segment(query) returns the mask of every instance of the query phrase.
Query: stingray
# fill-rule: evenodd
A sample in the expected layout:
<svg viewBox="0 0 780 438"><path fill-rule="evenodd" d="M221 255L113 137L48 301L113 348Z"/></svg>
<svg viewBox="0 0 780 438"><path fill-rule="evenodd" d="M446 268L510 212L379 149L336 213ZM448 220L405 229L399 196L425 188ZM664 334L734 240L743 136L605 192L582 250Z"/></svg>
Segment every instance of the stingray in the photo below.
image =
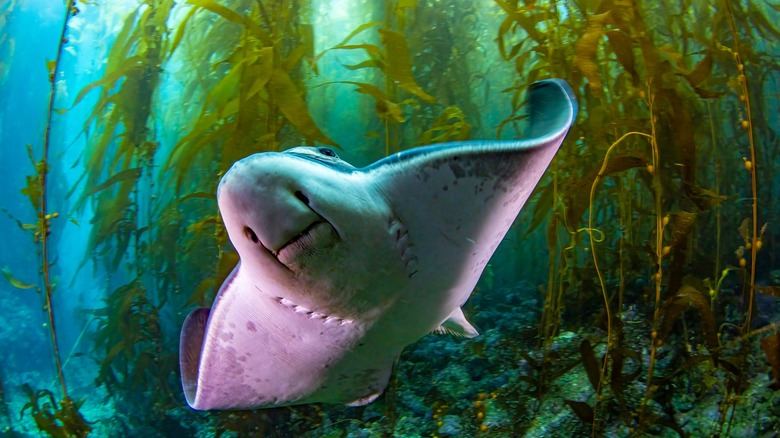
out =
<svg viewBox="0 0 780 438"><path fill-rule="evenodd" d="M296 147L281 153L259 153L236 162L222 178L217 191L218 204L229 238L241 259L218 292L212 307L194 310L184 321L180 342L180 367L185 398L191 407L198 410L260 408L319 402L361 405L374 401L386 388L394 364L404 347L435 330L472 338L478 334L461 310L491 257L551 161L576 116L577 104L566 82L549 79L530 86L527 139L506 141L464 141L414 148L387 157L363 168L352 167L327 147Z"/></svg>

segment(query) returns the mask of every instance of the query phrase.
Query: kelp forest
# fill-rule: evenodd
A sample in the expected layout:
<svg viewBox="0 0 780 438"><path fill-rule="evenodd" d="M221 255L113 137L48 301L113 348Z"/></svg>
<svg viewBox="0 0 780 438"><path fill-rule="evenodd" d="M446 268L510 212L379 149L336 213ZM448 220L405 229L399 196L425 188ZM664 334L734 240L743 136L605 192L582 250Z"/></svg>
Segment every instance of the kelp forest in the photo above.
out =
<svg viewBox="0 0 780 438"><path fill-rule="evenodd" d="M630 0L387 0L59 0L44 8L52 29L50 41L13 22L37 10L24 0L0 0L0 93L2 100L3 231L0 336L0 429L3 436L268 436L272 437L477 436L780 436L780 98L780 2L770 1ZM179 335L185 316L196 307L207 307L238 260L219 215L215 194L220 178L234 162L253 153L284 150L299 145L327 145L356 167L415 146L470 139L507 139L523 137L528 86L547 77L567 80L578 99L579 114L556 158L488 266L464 311L482 335L468 340L433 333L407 348L395 365L389 388L368 406L306 405L248 411L195 412L184 401L179 369ZM14 108L33 95L13 87L13 75L41 75L38 118L26 120ZM29 143L20 142L7 127L25 122L32 126ZM52 46L51 54L20 49L24 45Z"/></svg>

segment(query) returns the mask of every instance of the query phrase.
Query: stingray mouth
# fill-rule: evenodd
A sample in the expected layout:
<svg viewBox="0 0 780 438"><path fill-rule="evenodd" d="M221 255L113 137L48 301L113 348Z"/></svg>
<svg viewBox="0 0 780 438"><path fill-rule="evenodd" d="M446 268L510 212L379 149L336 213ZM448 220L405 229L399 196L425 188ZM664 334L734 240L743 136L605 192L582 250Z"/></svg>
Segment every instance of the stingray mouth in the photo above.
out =
<svg viewBox="0 0 780 438"><path fill-rule="evenodd" d="M280 263L289 268L296 264L296 262L303 258L314 257L333 245L338 240L338 236L333 226L329 223L325 221L316 221L285 243L277 250L271 252Z"/></svg>

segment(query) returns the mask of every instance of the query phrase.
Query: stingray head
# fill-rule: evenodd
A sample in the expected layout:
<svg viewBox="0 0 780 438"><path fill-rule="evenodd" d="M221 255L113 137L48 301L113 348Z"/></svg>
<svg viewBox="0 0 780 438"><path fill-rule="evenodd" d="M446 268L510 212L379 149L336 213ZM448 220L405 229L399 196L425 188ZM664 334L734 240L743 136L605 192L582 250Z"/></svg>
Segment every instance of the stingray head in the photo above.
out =
<svg viewBox="0 0 780 438"><path fill-rule="evenodd" d="M375 193L358 170L339 158L331 148L297 147L284 152L255 154L236 163L223 177L218 190L218 203L229 237L246 268L262 274L265 292L291 299L310 308L336 307L335 312L354 312L360 310L343 308L367 300L355 300L355 278L370 272L376 278L378 268L387 264L384 254L395 249L387 228L381 225L387 223L388 211L383 199Z"/></svg>
<svg viewBox="0 0 780 438"><path fill-rule="evenodd" d="M298 148L299 153L261 154L253 155L236 163L224 177L218 190L219 207L231 240L244 261L254 260L258 263L265 264L272 262L292 271L298 270L309 258L316 257L336 245L341 238L337 227L344 228L328 212L337 209L326 193L338 188L332 186L337 180L323 180L323 175L335 171L323 163L348 169L349 165L338 159L330 148ZM330 199L330 205L325 203L324 199Z"/></svg>

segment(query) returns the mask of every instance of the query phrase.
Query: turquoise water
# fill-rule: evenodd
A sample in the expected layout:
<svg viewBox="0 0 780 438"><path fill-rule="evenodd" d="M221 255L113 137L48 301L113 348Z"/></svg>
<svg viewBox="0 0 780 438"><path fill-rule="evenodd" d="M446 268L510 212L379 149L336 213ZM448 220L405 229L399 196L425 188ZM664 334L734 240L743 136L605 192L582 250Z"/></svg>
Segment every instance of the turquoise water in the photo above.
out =
<svg viewBox="0 0 780 438"><path fill-rule="evenodd" d="M116 436L620 436L669 435L777 436L780 290L776 217L780 214L778 158L778 7L768 3L643 2L367 1L78 1L68 13L63 2L0 0L0 230L1 302L5 310L0 318L0 428L6 436L71 435ZM529 85L547 78L560 78L572 85L580 112L557 156L486 267L463 311L481 335L470 340L447 334L429 334L406 348L394 365L388 388L369 405L309 404L242 411L194 411L186 403L179 371L179 336L186 314L199 307L211 307L218 289L238 260L218 211L215 194L220 179L235 161L257 152L282 151L303 144L329 147L358 168L405 149L450 141L524 138ZM444 266L440 275L445 279L460 274ZM63 403L65 390L77 409Z"/></svg>

